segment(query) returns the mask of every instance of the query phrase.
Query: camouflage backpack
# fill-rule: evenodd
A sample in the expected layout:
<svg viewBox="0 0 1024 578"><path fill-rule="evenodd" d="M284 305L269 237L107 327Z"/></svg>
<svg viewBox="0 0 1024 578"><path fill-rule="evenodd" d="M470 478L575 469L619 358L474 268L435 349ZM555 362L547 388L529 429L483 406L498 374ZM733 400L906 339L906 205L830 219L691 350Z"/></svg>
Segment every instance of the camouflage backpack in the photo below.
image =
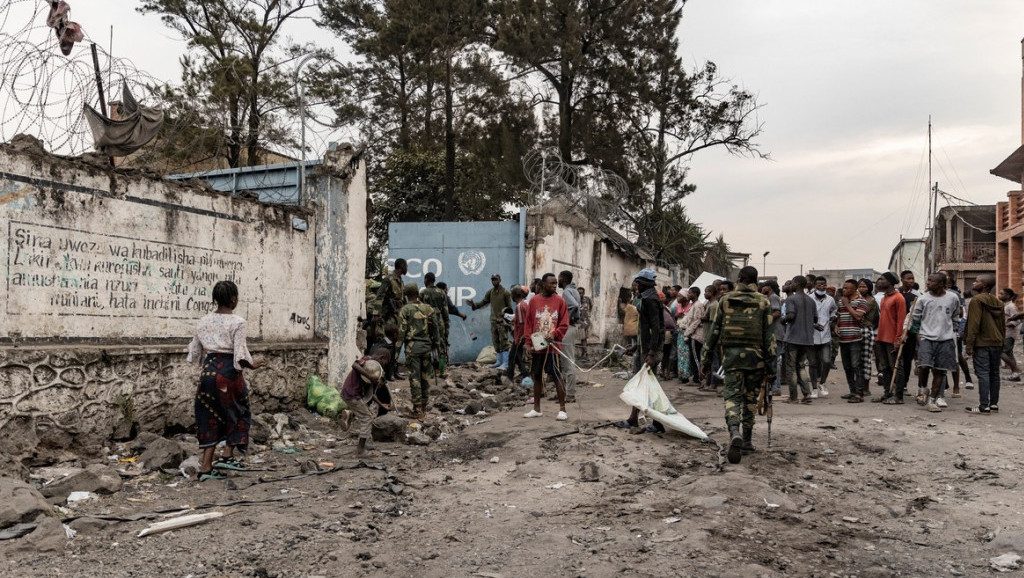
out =
<svg viewBox="0 0 1024 578"><path fill-rule="evenodd" d="M739 291L732 291L719 300L719 313L722 317L722 323L721 346L726 347L744 347L757 348L762 346L763 338L765 312L770 306L769 300L757 292Z"/></svg>

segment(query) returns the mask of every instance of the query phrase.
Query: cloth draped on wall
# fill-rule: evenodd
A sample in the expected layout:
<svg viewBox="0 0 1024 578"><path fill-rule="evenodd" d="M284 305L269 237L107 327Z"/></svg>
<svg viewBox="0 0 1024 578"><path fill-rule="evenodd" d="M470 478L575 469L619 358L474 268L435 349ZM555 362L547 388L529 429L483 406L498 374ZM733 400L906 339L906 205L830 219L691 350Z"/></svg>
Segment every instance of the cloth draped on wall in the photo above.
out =
<svg viewBox="0 0 1024 578"><path fill-rule="evenodd" d="M84 107L84 113L89 124L93 135L95 149L101 154L109 156L126 156L134 152L156 137L164 119L164 112L158 108L141 106L129 91L127 84L123 84L122 90L121 117L116 120L108 118L87 104Z"/></svg>

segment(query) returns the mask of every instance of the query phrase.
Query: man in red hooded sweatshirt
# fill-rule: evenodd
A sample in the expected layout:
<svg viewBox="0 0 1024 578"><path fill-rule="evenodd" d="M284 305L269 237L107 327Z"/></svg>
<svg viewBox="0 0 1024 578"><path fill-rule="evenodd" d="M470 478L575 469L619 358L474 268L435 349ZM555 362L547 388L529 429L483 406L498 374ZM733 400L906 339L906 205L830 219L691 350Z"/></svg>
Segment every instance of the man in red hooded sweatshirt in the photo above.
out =
<svg viewBox="0 0 1024 578"><path fill-rule="evenodd" d="M560 370L560 344L569 327L569 317L567 305L561 296L557 295L557 277L552 273L546 273L541 279L541 293L529 300L524 332L527 337L528 348L533 352L531 370L534 383L534 408L523 416L529 418L542 417L540 406L543 388L543 374L547 373L555 383L560 409L556 419L560 421L567 420L565 401L566 394L563 380ZM536 348L531 337L535 334L540 334L546 343L546 347Z"/></svg>

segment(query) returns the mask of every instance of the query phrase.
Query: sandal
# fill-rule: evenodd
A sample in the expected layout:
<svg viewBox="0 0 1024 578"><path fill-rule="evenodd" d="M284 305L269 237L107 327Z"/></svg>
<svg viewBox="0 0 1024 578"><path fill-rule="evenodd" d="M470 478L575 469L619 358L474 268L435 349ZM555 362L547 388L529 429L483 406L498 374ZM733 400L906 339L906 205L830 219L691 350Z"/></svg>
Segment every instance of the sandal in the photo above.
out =
<svg viewBox="0 0 1024 578"><path fill-rule="evenodd" d="M207 472L199 472L197 477L199 482L203 482L211 480L224 480L227 476L215 470L211 470Z"/></svg>
<svg viewBox="0 0 1024 578"><path fill-rule="evenodd" d="M635 426L631 424L626 420L622 420L613 424L614 426L615 427L623 429L627 429L627 430Z"/></svg>
<svg viewBox="0 0 1024 578"><path fill-rule="evenodd" d="M862 403L864 400L862 396L854 395L847 399L848 404L849 403Z"/></svg>
<svg viewBox="0 0 1024 578"><path fill-rule="evenodd" d="M902 398L893 397L889 397L881 402L882 404L887 405L892 405L905 404Z"/></svg>
<svg viewBox="0 0 1024 578"><path fill-rule="evenodd" d="M871 402L876 403L884 403L888 400L893 398L893 396L889 395L884 395L880 396L871 398Z"/></svg>
<svg viewBox="0 0 1024 578"><path fill-rule="evenodd" d="M243 463L234 457L221 457L213 464L213 468L218 469L225 469L237 471L245 471L246 469Z"/></svg>

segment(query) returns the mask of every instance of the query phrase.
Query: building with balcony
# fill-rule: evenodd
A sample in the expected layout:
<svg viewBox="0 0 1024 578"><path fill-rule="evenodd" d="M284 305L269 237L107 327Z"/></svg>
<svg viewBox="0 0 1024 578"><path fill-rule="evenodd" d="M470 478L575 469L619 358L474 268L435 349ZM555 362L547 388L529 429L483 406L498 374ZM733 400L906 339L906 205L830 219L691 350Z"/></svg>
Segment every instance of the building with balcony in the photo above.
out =
<svg viewBox="0 0 1024 578"><path fill-rule="evenodd" d="M997 249L995 224L997 209L996 205L974 205L972 206L948 206L939 210L934 225L933 233L928 239L927 255L932 256L931 243L935 242L934 265L931 270L947 271L961 289L968 288L977 276L984 273L995 273L997 268ZM924 285L922 278L918 282Z"/></svg>
<svg viewBox="0 0 1024 578"><path fill-rule="evenodd" d="M1020 294L1024 288L1024 235L1024 190L1014 190L1007 193L1007 201L997 203L995 224L997 249L996 262L996 271L997 287L1009 287ZM1021 145L996 167L990 170L991 174L1004 178L1019 185L1024 181L1024 145ZM1022 142L1024 142L1024 94L1022 94ZM1024 93L1024 78L1022 78L1022 93ZM1022 55L1024 55L1024 41L1022 41Z"/></svg>

